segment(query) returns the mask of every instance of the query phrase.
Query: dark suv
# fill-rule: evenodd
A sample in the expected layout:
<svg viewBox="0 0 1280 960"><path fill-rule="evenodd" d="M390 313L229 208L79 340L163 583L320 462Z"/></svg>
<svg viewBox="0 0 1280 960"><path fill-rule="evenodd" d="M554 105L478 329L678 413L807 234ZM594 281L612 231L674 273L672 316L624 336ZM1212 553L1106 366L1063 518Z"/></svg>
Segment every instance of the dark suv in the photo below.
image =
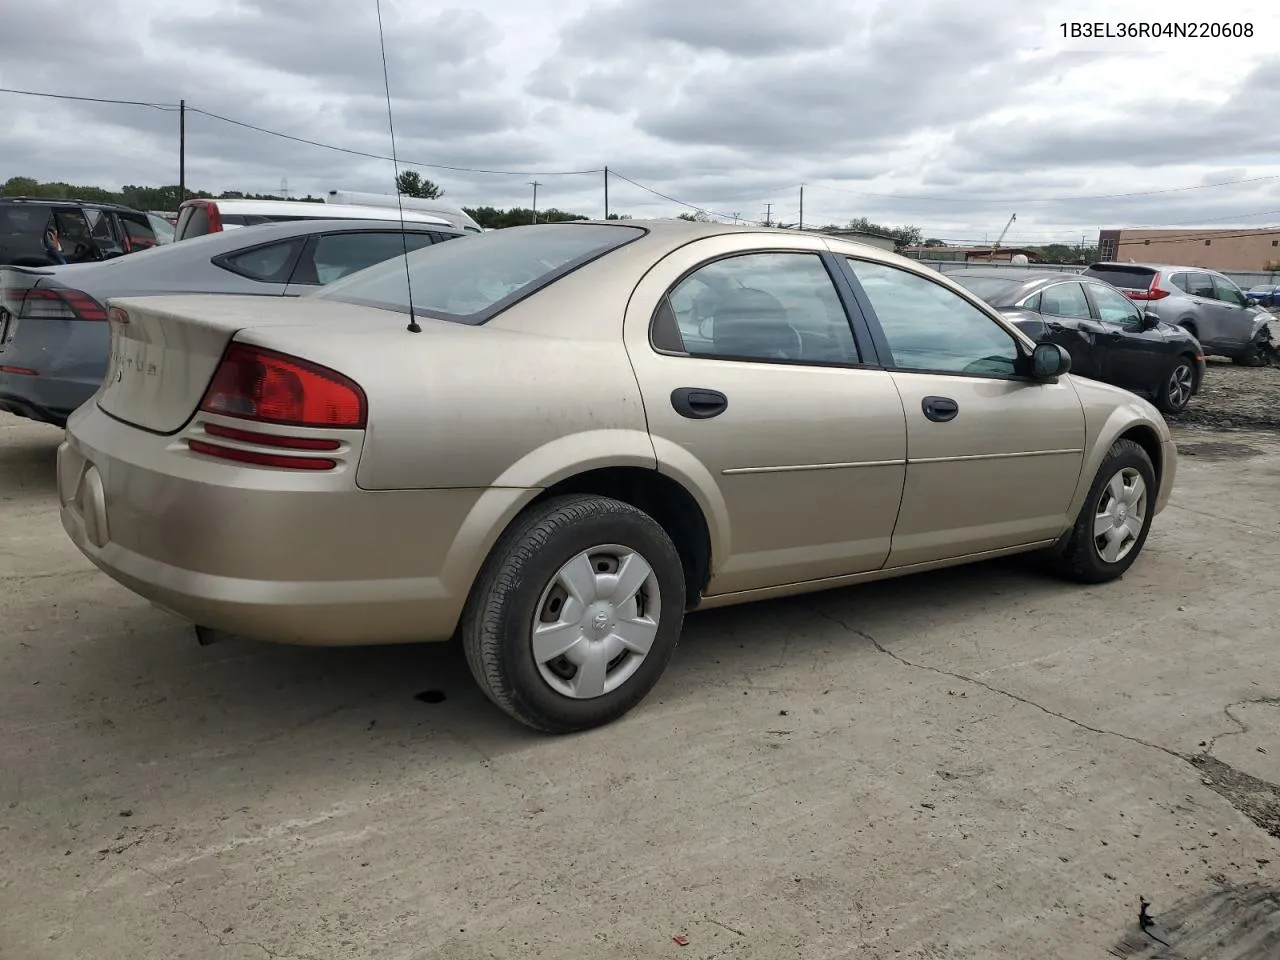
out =
<svg viewBox="0 0 1280 960"><path fill-rule="evenodd" d="M0 264L35 266L105 260L154 246L164 241L159 237L151 215L121 205L75 200L59 200L21 197L0 197Z"/></svg>

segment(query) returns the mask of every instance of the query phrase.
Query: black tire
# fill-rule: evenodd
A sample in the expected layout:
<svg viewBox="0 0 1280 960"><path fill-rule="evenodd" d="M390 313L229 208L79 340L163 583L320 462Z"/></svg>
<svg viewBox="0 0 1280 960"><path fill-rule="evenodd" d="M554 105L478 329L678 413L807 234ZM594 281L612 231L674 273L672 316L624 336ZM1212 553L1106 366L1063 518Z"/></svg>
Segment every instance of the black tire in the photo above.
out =
<svg viewBox="0 0 1280 960"><path fill-rule="evenodd" d="M1187 407L1196 386L1195 382L1196 372L1194 358L1181 354L1168 368L1155 394L1155 405L1163 414L1176 415L1182 413ZM1185 391L1174 388L1179 382L1186 385Z"/></svg>
<svg viewBox="0 0 1280 960"><path fill-rule="evenodd" d="M1118 440L1112 446L1100 467L1074 525L1064 538L1047 557L1050 570L1057 575L1076 582L1094 584L1108 582L1122 577L1140 555L1150 530L1157 493L1155 473L1150 457L1142 447L1130 440ZM1100 555L1093 533L1093 526L1112 478L1125 469L1136 470L1146 485L1146 507L1141 531L1125 555L1114 562L1108 562Z"/></svg>
<svg viewBox="0 0 1280 960"><path fill-rule="evenodd" d="M621 717L642 700L660 677L676 647L685 613L685 581L680 555L664 529L647 514L624 502L595 495L570 495L552 498L529 509L500 537L475 582L461 620L461 637L470 669L482 690L501 709L529 727L548 733L570 733L604 725ZM563 565L583 551L611 543L638 552L650 566L657 581L661 603L657 633L649 652L622 686L592 699L577 699L557 691L543 677L534 658L530 638L540 599Z"/></svg>
<svg viewBox="0 0 1280 960"><path fill-rule="evenodd" d="M1259 339L1252 340L1244 353L1239 356L1231 358L1234 364L1247 367L1258 367L1266 365L1267 360L1262 351L1261 345Z"/></svg>

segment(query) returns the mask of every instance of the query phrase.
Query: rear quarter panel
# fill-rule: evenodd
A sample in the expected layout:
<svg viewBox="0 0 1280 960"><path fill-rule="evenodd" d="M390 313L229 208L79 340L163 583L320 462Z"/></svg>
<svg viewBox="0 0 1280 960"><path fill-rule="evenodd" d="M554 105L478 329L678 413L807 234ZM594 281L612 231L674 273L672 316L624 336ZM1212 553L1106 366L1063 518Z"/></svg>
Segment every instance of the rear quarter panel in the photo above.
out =
<svg viewBox="0 0 1280 960"><path fill-rule="evenodd" d="M542 488L583 470L609 466L656 466L637 383L622 345L620 308L615 337L590 340L544 337L491 327L424 321L422 334L409 333L398 322L394 331L311 337L309 343L298 343L298 328L246 330L236 339L302 355L346 373L362 386L368 399L368 428L356 480L361 489L378 490L472 487Z"/></svg>

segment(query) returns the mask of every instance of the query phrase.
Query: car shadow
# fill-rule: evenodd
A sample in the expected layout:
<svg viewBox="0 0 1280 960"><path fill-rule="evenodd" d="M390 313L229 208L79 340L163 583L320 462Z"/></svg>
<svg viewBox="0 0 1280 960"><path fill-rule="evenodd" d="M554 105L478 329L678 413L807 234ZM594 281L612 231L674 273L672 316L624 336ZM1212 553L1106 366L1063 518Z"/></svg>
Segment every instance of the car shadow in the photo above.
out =
<svg viewBox="0 0 1280 960"><path fill-rule="evenodd" d="M44 689L65 701L42 710L85 718L83 704L94 703L92 715L110 718L110 730L95 731L99 750L147 762L148 757L180 754L216 760L227 757L267 772L296 765L295 776L320 775L337 756L363 768L398 763L421 764L450 757L463 762L483 762L538 746L545 738L507 717L476 687L458 643L336 648L284 646L231 638L201 648L188 625L121 592L120 608L91 628L89 637L73 641L75 669ZM711 689L732 686L784 686L801 662L836 674L850 658L879 655L869 638L887 624L984 619L1014 593L1027 602L1068 588L1008 560L691 615L681 643L658 686L632 718L643 723L706 701ZM608 736L607 728L583 736Z"/></svg>
<svg viewBox="0 0 1280 960"><path fill-rule="evenodd" d="M5 477L5 486L11 490L9 497L0 492L0 498L17 499L11 493L15 488L19 497L57 496L56 459L58 447L64 436L63 431L53 426L40 425L30 430L0 430L0 476Z"/></svg>

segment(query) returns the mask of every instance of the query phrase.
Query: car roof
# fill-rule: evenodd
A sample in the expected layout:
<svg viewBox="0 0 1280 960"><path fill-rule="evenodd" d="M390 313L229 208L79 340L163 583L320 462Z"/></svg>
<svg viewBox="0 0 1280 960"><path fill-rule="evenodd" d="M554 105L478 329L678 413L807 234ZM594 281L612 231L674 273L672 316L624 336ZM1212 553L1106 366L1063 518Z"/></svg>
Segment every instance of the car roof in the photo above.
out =
<svg viewBox="0 0 1280 960"><path fill-rule="evenodd" d="M143 212L126 205L105 201L88 201L71 198L46 198L19 196L17 197L0 197L0 203L11 203L66 207L89 207L137 213Z"/></svg>

